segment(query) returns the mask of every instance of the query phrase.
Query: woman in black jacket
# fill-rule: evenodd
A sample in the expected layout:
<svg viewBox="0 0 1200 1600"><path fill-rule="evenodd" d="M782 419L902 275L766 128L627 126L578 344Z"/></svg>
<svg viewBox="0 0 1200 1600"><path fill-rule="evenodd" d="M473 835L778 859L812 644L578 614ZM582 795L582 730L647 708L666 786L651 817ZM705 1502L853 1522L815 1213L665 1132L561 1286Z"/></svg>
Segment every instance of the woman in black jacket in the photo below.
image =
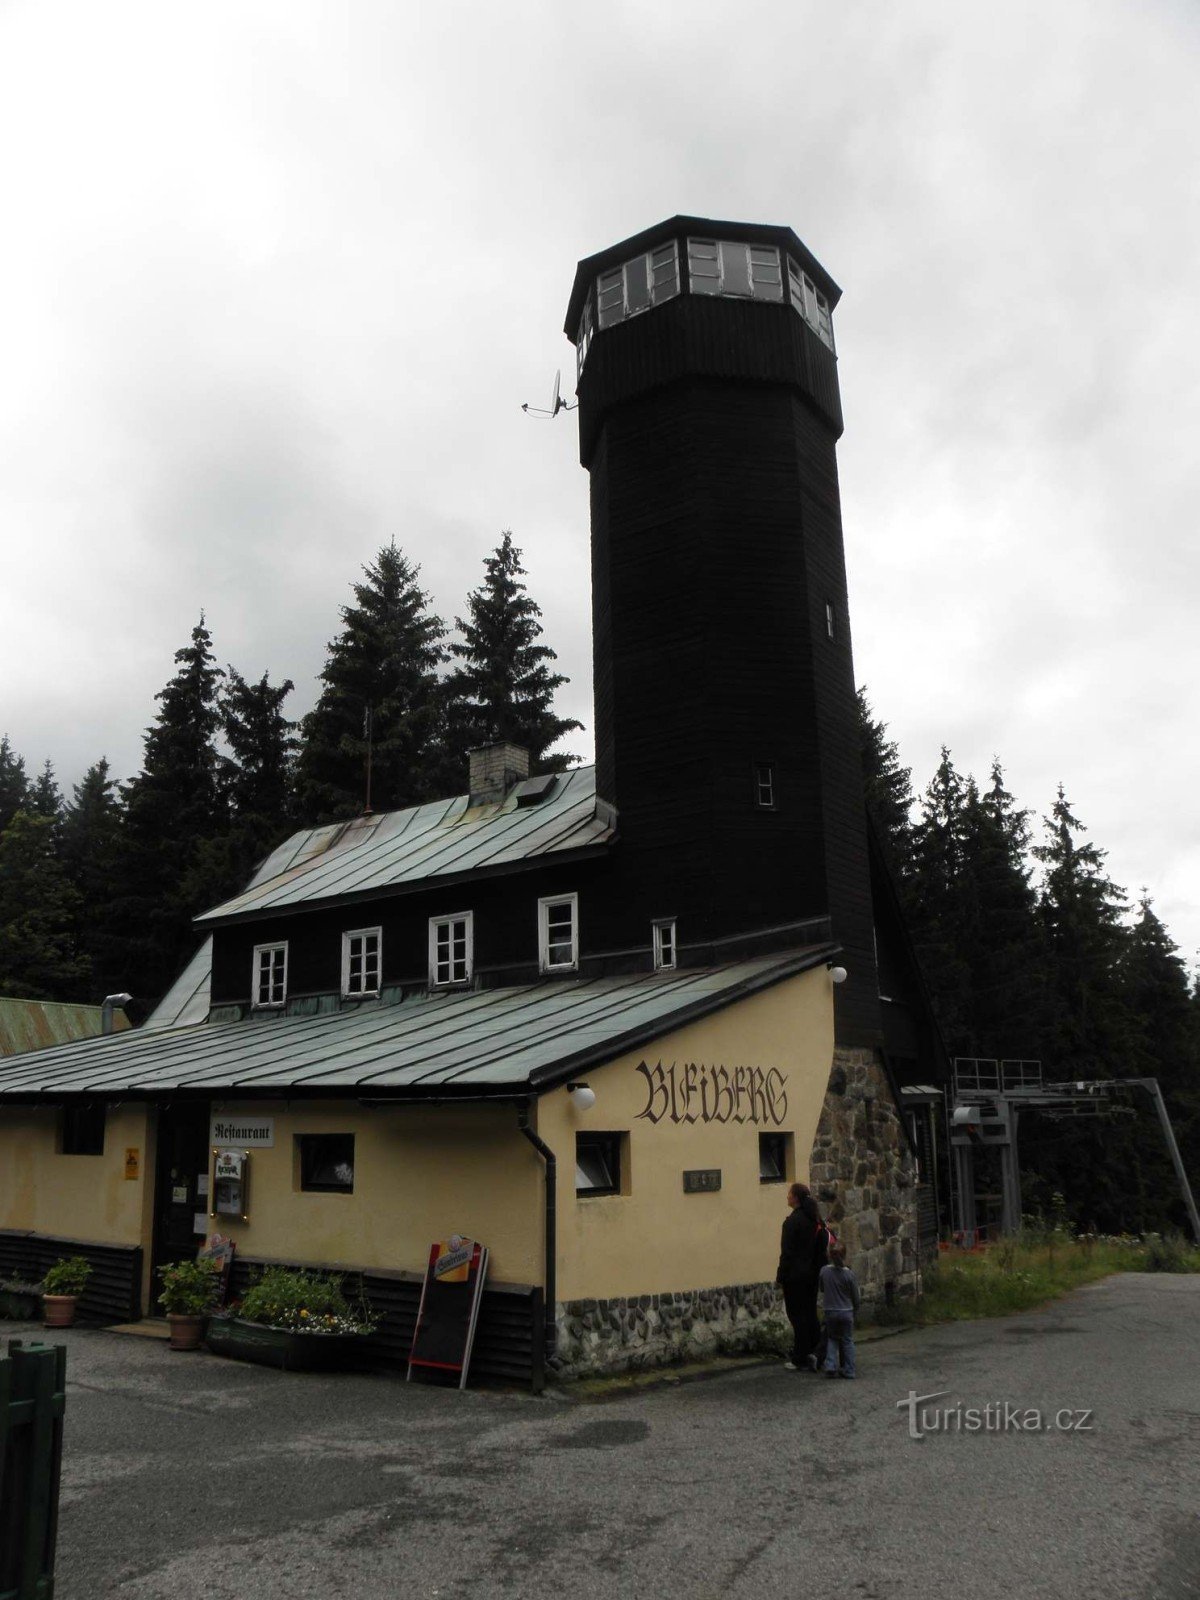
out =
<svg viewBox="0 0 1200 1600"><path fill-rule="evenodd" d="M816 1203L805 1185L796 1182L788 1189L787 1202L790 1209L782 1228L780 1260L776 1280L783 1290L786 1313L793 1330L792 1358L785 1364L789 1369L815 1371L820 1332L816 1304L819 1272L827 1261L827 1235Z"/></svg>

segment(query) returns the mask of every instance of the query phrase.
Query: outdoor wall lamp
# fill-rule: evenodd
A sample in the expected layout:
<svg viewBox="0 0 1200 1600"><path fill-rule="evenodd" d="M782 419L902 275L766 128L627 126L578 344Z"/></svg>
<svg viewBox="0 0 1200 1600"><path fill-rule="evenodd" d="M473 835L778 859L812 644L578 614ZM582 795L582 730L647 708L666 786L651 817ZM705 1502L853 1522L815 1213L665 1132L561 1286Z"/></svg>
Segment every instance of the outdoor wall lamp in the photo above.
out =
<svg viewBox="0 0 1200 1600"><path fill-rule="evenodd" d="M573 1083L567 1085L569 1097L575 1109L582 1112L589 1110L594 1106L596 1099L595 1093L587 1083Z"/></svg>
<svg viewBox="0 0 1200 1600"><path fill-rule="evenodd" d="M848 976L847 969L839 965L831 967L830 972L831 979L834 984L840 984L845 982Z"/></svg>

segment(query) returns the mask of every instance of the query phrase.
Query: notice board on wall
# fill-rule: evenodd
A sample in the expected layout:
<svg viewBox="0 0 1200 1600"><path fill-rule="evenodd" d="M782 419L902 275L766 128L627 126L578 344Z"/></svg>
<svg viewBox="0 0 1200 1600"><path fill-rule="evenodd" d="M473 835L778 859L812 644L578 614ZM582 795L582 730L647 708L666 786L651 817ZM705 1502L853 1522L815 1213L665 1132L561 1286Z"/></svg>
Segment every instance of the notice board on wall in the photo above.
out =
<svg viewBox="0 0 1200 1600"><path fill-rule="evenodd" d="M465 1388L487 1268L488 1250L478 1242L456 1234L431 1245L406 1377L411 1381L414 1371L425 1370L459 1378L458 1387Z"/></svg>

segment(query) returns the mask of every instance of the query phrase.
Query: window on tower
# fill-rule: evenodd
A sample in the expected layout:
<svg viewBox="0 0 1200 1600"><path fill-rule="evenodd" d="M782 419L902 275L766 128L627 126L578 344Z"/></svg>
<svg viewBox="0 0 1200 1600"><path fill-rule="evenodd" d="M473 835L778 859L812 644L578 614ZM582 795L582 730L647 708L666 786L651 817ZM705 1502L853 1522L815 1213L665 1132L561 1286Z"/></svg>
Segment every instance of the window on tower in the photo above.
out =
<svg viewBox="0 0 1200 1600"><path fill-rule="evenodd" d="M679 294L680 288L677 243L673 240L600 274L596 282L597 322L601 330L638 314ZM583 324L577 349L582 349Z"/></svg>
<svg viewBox="0 0 1200 1600"><path fill-rule="evenodd" d="M776 247L752 245L742 242L688 238L689 281L691 292L774 301L783 300L780 254Z"/></svg>
<svg viewBox="0 0 1200 1600"><path fill-rule="evenodd" d="M765 762L757 762L754 768L754 790L756 807L763 809L775 809L775 772L773 763Z"/></svg>
<svg viewBox="0 0 1200 1600"><path fill-rule="evenodd" d="M818 290L809 276L789 256L788 261L789 297L793 308L808 324L830 351L834 351L834 344L829 303L825 296Z"/></svg>

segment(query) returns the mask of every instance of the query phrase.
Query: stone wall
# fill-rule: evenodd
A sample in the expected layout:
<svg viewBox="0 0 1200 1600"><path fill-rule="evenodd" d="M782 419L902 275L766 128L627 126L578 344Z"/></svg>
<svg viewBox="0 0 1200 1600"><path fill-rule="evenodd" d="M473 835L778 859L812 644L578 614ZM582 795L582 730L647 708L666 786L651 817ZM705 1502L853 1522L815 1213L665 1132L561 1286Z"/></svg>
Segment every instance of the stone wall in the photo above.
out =
<svg viewBox="0 0 1200 1600"><path fill-rule="evenodd" d="M773 1282L727 1286L683 1292L572 1301L559 1304L557 1354L550 1364L560 1377L638 1369L721 1352L772 1348L787 1326L779 1290Z"/></svg>
<svg viewBox="0 0 1200 1600"><path fill-rule="evenodd" d="M872 1051L837 1049L810 1160L810 1183L824 1217L837 1233L861 1285L865 1304L876 1304L915 1293L918 1237L914 1168L910 1148L880 1060Z"/></svg>

